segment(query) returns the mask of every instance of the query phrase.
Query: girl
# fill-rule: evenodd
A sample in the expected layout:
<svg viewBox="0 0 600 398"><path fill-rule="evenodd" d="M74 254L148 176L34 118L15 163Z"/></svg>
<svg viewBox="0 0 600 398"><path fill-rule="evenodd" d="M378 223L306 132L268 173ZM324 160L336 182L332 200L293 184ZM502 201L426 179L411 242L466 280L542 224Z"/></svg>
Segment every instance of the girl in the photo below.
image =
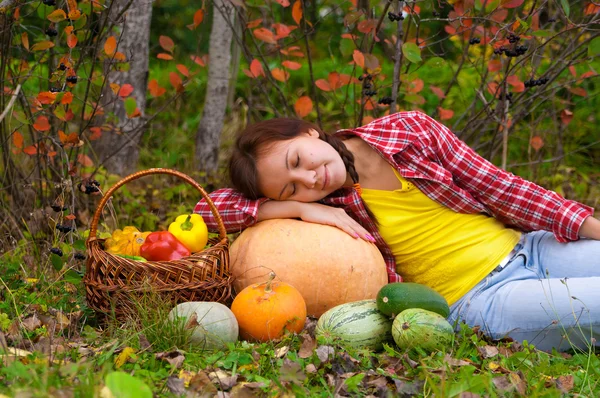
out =
<svg viewBox="0 0 600 398"><path fill-rule="evenodd" d="M527 340L542 350L590 347L600 336L600 221L592 217L592 208L563 198L555 193L498 168L478 155L443 125L420 112L400 112L376 120L364 126L327 135L308 122L292 119L274 119L250 125L237 138L230 161L230 177L234 188L215 191L210 195L230 232L238 231L259 221L274 218L299 218L305 221L335 226L355 237L372 242L380 249L387 264L389 282L409 281L428 285L443 295L451 306L450 323L461 321L473 326L477 325L493 339L510 337L520 341ZM217 228L206 202L200 201L194 210L203 216L210 228Z"/></svg>

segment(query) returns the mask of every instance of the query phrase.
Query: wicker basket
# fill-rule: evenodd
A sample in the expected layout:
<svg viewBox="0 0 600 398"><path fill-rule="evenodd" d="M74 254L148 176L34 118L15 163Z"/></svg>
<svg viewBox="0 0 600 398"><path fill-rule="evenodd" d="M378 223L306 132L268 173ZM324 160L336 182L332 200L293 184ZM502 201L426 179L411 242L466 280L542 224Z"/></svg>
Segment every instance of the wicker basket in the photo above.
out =
<svg viewBox="0 0 600 398"><path fill-rule="evenodd" d="M149 291L167 296L175 303L187 301L214 301L229 304L231 297L231 286L232 278L229 272L229 243L223 222L214 204L204 189L189 176L171 169L153 168L132 174L122 179L107 191L100 202L91 223L89 237L86 242L88 258L84 280L88 305L97 312L99 317L112 316L119 318L133 308L131 298L137 294ZM104 207L117 189L128 182L152 174L168 174L176 176L194 186L206 201L218 223L219 237L210 239L206 249L175 261L154 261L142 262L128 259L108 253L103 250L103 240L96 237L98 223Z"/></svg>

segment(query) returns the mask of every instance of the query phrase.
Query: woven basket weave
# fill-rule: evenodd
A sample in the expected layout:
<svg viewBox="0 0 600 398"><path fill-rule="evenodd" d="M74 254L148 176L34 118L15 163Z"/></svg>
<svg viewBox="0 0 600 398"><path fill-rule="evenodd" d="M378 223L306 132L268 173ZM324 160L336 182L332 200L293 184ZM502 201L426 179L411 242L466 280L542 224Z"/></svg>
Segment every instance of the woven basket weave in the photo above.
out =
<svg viewBox="0 0 600 398"><path fill-rule="evenodd" d="M108 190L99 203L91 223L89 237L86 242L88 256L84 283L86 287L86 298L89 306L96 311L100 318L109 315L119 318L132 309L131 300L136 294L150 291L166 296L175 303L190 301L214 301L228 304L231 299L231 288L232 278L229 272L229 243L223 222L214 204L204 189L192 178L180 172L170 169L154 168L134 173L125 177ZM105 206L115 191L128 182L152 174L168 174L173 175L187 182L197 189L208 204L218 224L219 237L210 239L206 249L175 261L155 261L141 262L110 254L103 250L103 240L96 237L98 223Z"/></svg>

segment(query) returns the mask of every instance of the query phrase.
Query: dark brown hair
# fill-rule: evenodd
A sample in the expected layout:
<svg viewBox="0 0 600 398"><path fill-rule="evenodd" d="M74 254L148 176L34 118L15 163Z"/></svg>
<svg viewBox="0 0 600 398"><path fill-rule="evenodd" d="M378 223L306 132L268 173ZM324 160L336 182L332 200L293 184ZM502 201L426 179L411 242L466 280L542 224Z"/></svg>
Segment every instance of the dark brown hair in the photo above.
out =
<svg viewBox="0 0 600 398"><path fill-rule="evenodd" d="M340 155L354 183L359 183L359 177L354 166L354 156L346 147L342 139L336 136L324 133L318 126L304 120L288 118L277 118L260 122L250 125L240 133L235 142L229 163L229 177L234 189L251 199L257 199L263 196L258 187L258 174L256 164L259 156L268 149L269 144L294 138L313 129L319 133L319 138L330 144Z"/></svg>

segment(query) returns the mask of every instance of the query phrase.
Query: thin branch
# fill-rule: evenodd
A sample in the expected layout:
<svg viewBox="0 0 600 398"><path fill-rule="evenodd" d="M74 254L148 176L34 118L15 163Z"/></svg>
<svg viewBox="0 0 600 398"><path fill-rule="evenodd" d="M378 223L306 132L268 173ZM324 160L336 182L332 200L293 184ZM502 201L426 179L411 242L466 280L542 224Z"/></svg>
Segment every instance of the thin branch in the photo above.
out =
<svg viewBox="0 0 600 398"><path fill-rule="evenodd" d="M4 119L14 104L19 94L21 88L21 84L18 84L15 90L12 95L10 100L6 107L0 116L0 123Z"/></svg>

